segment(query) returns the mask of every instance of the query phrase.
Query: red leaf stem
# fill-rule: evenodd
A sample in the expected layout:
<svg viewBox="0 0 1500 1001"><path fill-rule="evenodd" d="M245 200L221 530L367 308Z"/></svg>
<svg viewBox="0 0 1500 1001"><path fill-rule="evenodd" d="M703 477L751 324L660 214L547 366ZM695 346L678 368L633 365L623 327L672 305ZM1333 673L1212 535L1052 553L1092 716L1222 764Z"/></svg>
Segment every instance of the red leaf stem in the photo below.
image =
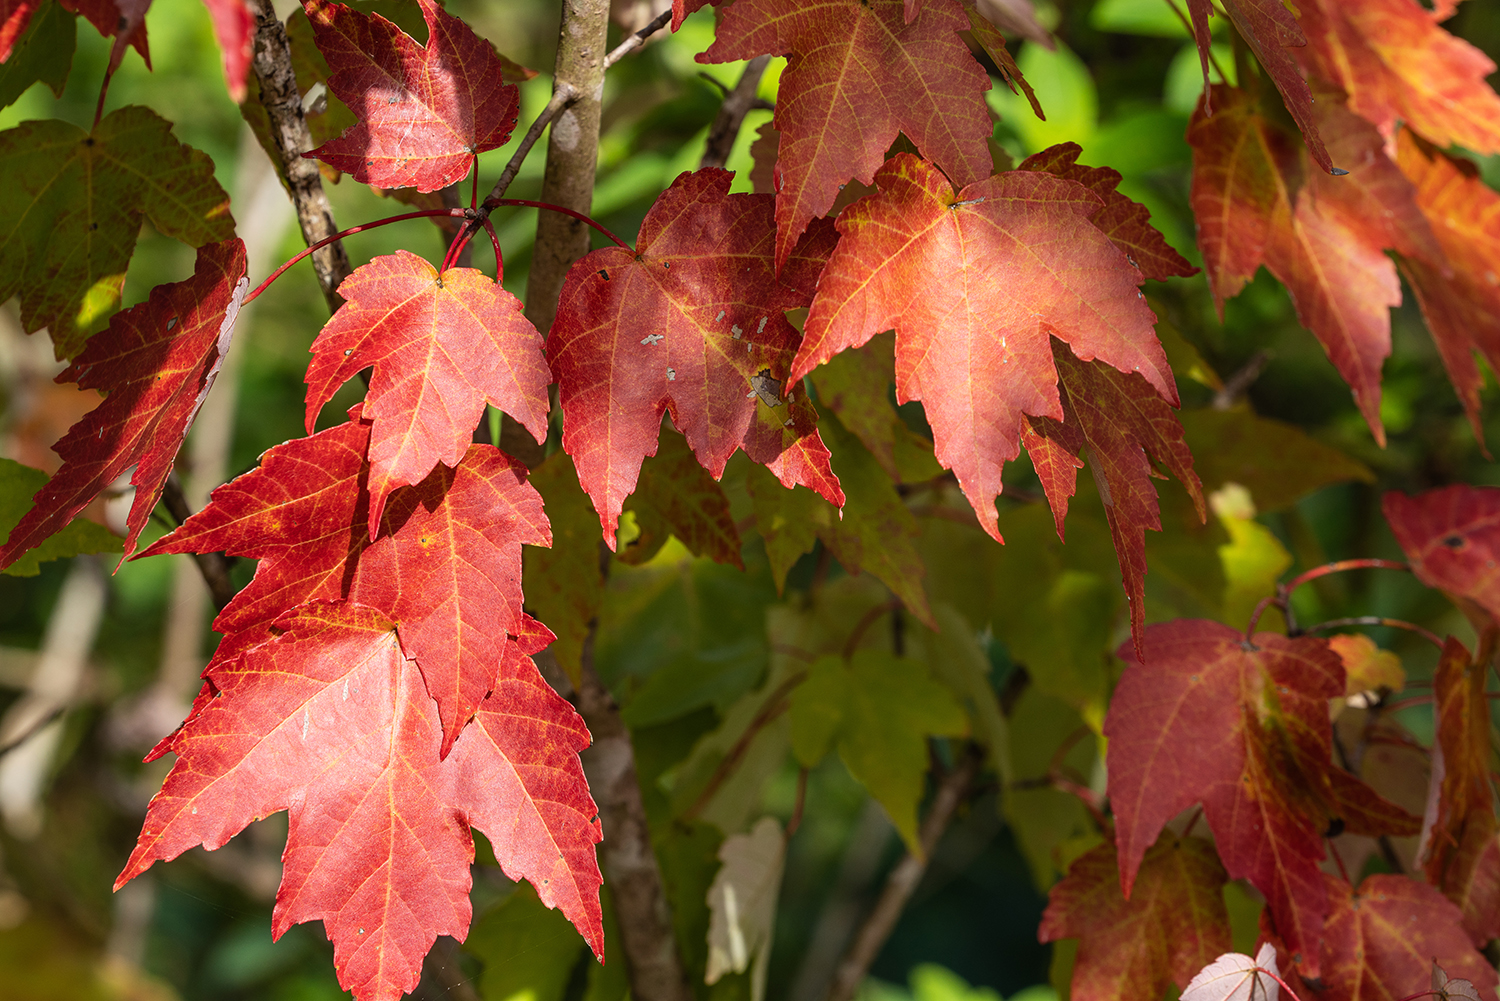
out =
<svg viewBox="0 0 1500 1001"><path fill-rule="evenodd" d="M608 229L585 214L562 206L546 202L525 199L497 198L490 197L485 199L480 211L502 206L525 206L551 210L565 214L585 223L611 240L618 246L628 250L632 249L629 245Z"/></svg>
<svg viewBox="0 0 1500 1001"><path fill-rule="evenodd" d="M1444 644L1441 638L1431 631L1416 624L1403 620L1379 616L1357 616L1330 620L1310 626L1302 627L1301 632L1312 632L1327 629L1335 629L1353 626L1384 626L1406 630L1422 637L1442 649Z"/></svg>
<svg viewBox="0 0 1500 1001"><path fill-rule="evenodd" d="M1411 566L1407 562L1378 559L1351 559L1328 563L1311 569L1294 578L1284 586L1283 591L1288 597L1298 587L1303 584L1330 574L1358 569L1385 569L1410 571Z"/></svg>
<svg viewBox="0 0 1500 1001"><path fill-rule="evenodd" d="M469 210L455 208L453 209L430 209L401 214L349 228L317 242L287 261L277 269L245 297L244 303L251 302L282 274L297 263L323 247L347 236L400 221L416 218L442 216L464 218Z"/></svg>

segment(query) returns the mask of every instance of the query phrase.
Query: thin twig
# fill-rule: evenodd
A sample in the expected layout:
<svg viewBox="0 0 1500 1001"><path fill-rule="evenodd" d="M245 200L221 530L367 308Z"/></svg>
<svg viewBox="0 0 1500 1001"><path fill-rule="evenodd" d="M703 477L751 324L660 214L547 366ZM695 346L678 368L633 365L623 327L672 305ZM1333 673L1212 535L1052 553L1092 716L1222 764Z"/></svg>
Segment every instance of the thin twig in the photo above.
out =
<svg viewBox="0 0 1500 1001"><path fill-rule="evenodd" d="M763 55L750 60L733 90L727 92L718 114L709 131L705 152L700 163L701 168L723 167L728 160L745 118L755 102L760 81L770 61L770 55Z"/></svg>
<svg viewBox="0 0 1500 1001"><path fill-rule="evenodd" d="M1403 620L1378 616L1357 616L1335 619L1304 627L1300 630L1305 633L1329 629L1336 629L1354 626L1382 626L1406 630L1422 637L1441 650L1445 647L1443 640L1431 631L1419 625Z"/></svg>
<svg viewBox="0 0 1500 1001"><path fill-rule="evenodd" d="M649 23L622 42L608 54L605 60L605 69L607 70L625 56L640 47L648 38L667 24L671 20L672 12L670 7Z"/></svg>
<svg viewBox="0 0 1500 1001"><path fill-rule="evenodd" d="M983 753L972 743L966 747L959 763L942 778L930 808L919 829L920 854L908 852L890 873L879 898L855 936L840 962L827 996L828 1001L850 1001L891 933L925 872L932 853L969 790L983 760Z"/></svg>
<svg viewBox="0 0 1500 1001"><path fill-rule="evenodd" d="M798 829L802 820L805 806L809 772L808 768L804 767L799 770L797 789L793 811L784 832L784 837L788 842Z"/></svg>
<svg viewBox="0 0 1500 1001"><path fill-rule="evenodd" d="M245 296L243 304L251 302L285 272L303 259L318 252L322 248L345 237L400 221L425 217L446 217L464 218L472 211L460 208L423 210L400 214L350 228L328 236L314 243L281 265L259 285Z"/></svg>
<svg viewBox="0 0 1500 1001"><path fill-rule="evenodd" d="M746 754L755 737L769 724L790 708L788 695L808 677L808 671L800 671L787 678L767 698L744 732L721 761L695 801L682 815L682 819L689 820L695 819L706 807Z"/></svg>
<svg viewBox="0 0 1500 1001"><path fill-rule="evenodd" d="M39 717L29 725L18 735L3 744L0 744L0 758L25 743L47 726L62 715L65 710L65 706L56 706L49 712Z"/></svg>
<svg viewBox="0 0 1500 1001"><path fill-rule="evenodd" d="M194 559L207 586L217 609L222 611L233 598L236 592L229 575L230 565L227 557L222 552L194 553ZM174 473L168 477L161 495L162 503L180 526L193 514L178 479Z"/></svg>
<svg viewBox="0 0 1500 1001"><path fill-rule="evenodd" d="M843 649L843 658L848 661L856 651L864 635L868 630L880 617L895 610L900 604L899 600L894 599L871 608L854 626Z"/></svg>

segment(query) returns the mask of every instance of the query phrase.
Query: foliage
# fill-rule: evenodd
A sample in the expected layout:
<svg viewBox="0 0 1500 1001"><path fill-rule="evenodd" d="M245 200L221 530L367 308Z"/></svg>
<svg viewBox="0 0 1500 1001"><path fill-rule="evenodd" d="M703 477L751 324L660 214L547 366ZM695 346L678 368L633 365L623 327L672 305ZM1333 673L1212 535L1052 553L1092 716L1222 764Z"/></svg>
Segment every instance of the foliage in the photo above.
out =
<svg viewBox="0 0 1500 1001"><path fill-rule="evenodd" d="M591 30L597 92L537 74L559 5L308 0L279 27L265 0L158 1L154 78L143 2L0 0L0 293L18 307L9 332L4 471L0 646L42 646L27 690L0 718L0 925L51 950L29 998L70 968L77 992L289 997L334 993L306 922L323 921L339 986L363 1000L466 990L497 999L873 997L966 998L1008 993L1094 999L1350 998L1496 997L1500 902L1494 706L1500 649L1500 494L1486 448L1488 374L1500 361L1499 98L1487 82L1500 23L1458 0L1206 0L1033 4L1026 0L683 0L613 4L625 49L603 61L603 5L565 5L562 50ZM87 961L112 869L121 929L141 887L237 886L268 914L285 967L225 961L201 976L110 941L111 963ZM260 142L311 243L338 211L356 268L317 259L333 315L316 334L311 283L249 284L274 256L267 203L225 186L260 150L230 151L235 128ZM139 641L166 604L160 558L193 553L218 604L211 656L190 622L155 674ZM243 387L238 440L223 477L198 467L209 402ZM1022 959L1001 975L952 944L1005 926ZM105 712L75 713L100 621L112 683L95 687ZM521 205L564 214L594 247L504 214ZM223 72L215 113L197 115L181 82ZM88 554L124 549L110 609ZM570 151L592 150L602 105L599 171L566 167ZM281 867L262 850L279 812L287 812ZM546 125L550 159L525 155Z"/></svg>

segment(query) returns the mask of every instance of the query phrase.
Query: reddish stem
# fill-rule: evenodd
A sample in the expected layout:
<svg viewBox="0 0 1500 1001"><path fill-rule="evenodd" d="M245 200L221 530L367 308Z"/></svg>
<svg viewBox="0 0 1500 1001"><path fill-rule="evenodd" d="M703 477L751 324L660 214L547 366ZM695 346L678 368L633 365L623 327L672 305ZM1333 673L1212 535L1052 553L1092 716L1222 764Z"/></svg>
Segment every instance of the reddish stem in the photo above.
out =
<svg viewBox="0 0 1500 1001"><path fill-rule="evenodd" d="M1359 616L1332 620L1302 628L1304 632L1342 628L1350 626L1385 626L1407 630L1421 636L1442 650L1445 644L1436 634L1425 628L1413 623L1402 620L1377 616Z"/></svg>
<svg viewBox="0 0 1500 1001"><path fill-rule="evenodd" d="M1245 631L1245 641L1246 645L1252 645L1256 627L1266 608L1273 604L1285 610L1286 606L1285 589L1278 589L1280 593L1264 597L1257 605L1254 610Z"/></svg>
<svg viewBox="0 0 1500 1001"><path fill-rule="evenodd" d="M503 255L497 234L490 220L487 217L484 221L484 227L491 240L496 260L496 282L500 283L503 273Z"/></svg>
<svg viewBox="0 0 1500 1001"><path fill-rule="evenodd" d="M1199 807L1190 819L1182 833L1182 837L1185 838L1189 836L1203 815L1203 808Z"/></svg>
<svg viewBox="0 0 1500 1001"><path fill-rule="evenodd" d="M1301 1001L1299 995L1277 974L1269 970L1259 967L1255 967L1257 971L1270 977L1278 983L1290 996L1295 1001ZM1419 994L1414 996L1417 997L1423 996Z"/></svg>
<svg viewBox="0 0 1500 1001"><path fill-rule="evenodd" d="M479 167L477 153L474 158L472 176L471 205L471 209L477 209L477 205L478 201L477 197L478 183L479 182L478 173Z"/></svg>
<svg viewBox="0 0 1500 1001"><path fill-rule="evenodd" d="M1353 559L1333 562L1313 568L1294 578L1286 584L1278 586L1276 594L1265 597L1256 605L1245 633L1246 646L1252 645L1255 628L1266 608L1273 604L1282 609L1284 613L1289 613L1290 597L1297 587L1308 582L1330 574L1357 569L1389 569L1411 571L1409 563L1380 559Z"/></svg>
<svg viewBox="0 0 1500 1001"><path fill-rule="evenodd" d="M317 242L296 255L277 269L245 297L243 304L251 302L279 277L297 263L323 247L344 237L393 223L415 218L442 216L464 218L469 210L457 208L453 209L435 209L410 212L359 225L342 231Z"/></svg>
<svg viewBox="0 0 1500 1001"><path fill-rule="evenodd" d="M886 614L894 611L901 604L896 599L872 607L856 624L852 630L843 650L843 656L846 661L851 659L864 635L877 620Z"/></svg>
<svg viewBox="0 0 1500 1001"><path fill-rule="evenodd" d="M524 206L550 210L562 213L583 222L602 234L621 248L628 250L633 249L612 232L585 214L556 204L525 199L499 198L485 198L482 208L489 209L501 206Z"/></svg>
<svg viewBox="0 0 1500 1001"><path fill-rule="evenodd" d="M797 792L793 812L784 831L784 837L788 842L800 826L804 811L809 773L808 769L804 767L799 770Z"/></svg>
<svg viewBox="0 0 1500 1001"><path fill-rule="evenodd" d="M1298 587L1307 582L1335 573L1359 569L1387 569L1408 571L1412 568L1407 562L1378 559L1352 559L1333 562L1313 568L1294 578L1283 587L1283 593L1288 596Z"/></svg>

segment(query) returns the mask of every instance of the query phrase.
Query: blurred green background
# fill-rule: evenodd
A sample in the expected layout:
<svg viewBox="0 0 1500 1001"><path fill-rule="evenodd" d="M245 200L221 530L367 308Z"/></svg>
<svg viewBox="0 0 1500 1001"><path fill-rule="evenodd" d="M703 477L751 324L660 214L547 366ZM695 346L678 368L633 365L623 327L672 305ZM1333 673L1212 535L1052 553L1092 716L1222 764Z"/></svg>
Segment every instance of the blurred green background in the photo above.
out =
<svg viewBox="0 0 1500 1001"><path fill-rule="evenodd" d="M193 574L176 556L128 563L107 579L96 639L72 708L62 717L31 822L0 826L0 996L10 1001L133 999L311 1001L341 997L320 926L298 926L274 944L268 934L285 818L263 820L219 853L191 852L112 895L110 889L169 761L140 765L141 753L175 722L214 643L204 602L185 599ZM1209 369L1223 378L1257 365L1247 404L1369 467L1369 479L1331 486L1257 518L1262 550L1302 568L1338 558L1399 555L1379 512L1380 494L1457 482L1500 483L1500 472L1475 442L1411 298L1395 312L1382 411L1391 445L1376 448L1344 384L1295 315L1285 291L1264 273L1217 318L1202 274L1147 289L1173 340L1185 412L1208 414L1215 396ZM1162 0L1038 3L1038 19L1056 34L1055 51L1027 42L1012 46L1049 115L1042 123L998 82L990 95L998 142L1015 160L1061 140L1080 142L1085 163L1115 166L1172 244L1198 263L1186 193L1192 160L1182 134L1202 84L1187 33ZM634 724L644 784L668 791L674 769L765 671L765 610L778 603L757 539L747 539L745 576L674 551L613 576L605 616L619 625L600 661ZM1050 999L1049 970L1066 960L1035 940L1049 875L1027 851L1008 789L980 796L947 834L922 885L873 970L870 1000ZM629 241L654 198L682 171L696 168L722 93L742 68L693 61L712 41L713 11L704 10L609 73L594 217ZM156 0L147 16L154 72L132 51L111 85L108 108L146 104L174 122L177 138L210 153L242 227L260 234L252 281L302 247L287 205L224 86L207 12L199 0ZM836 757L811 773L806 817L790 849L770 964L768 997L797 997L826 954L840 912L858 913L901 852L899 841ZM237 391L219 453L188 474L231 476L252 468L264 449L302 433L303 368L327 310L305 262L265 293L237 335ZM569 928L535 925L524 935L499 935L526 907L482 845L475 868L476 943L468 952L441 943L417 996L448 997L473 978L491 1001L616 996ZM79 414L36 388L58 369L19 332L10 306L0 321L5 454L29 462ZM0 577L0 713L20 700L73 566L50 562L36 578ZM544 0L450 0L448 6L511 58L542 72L522 87L522 130L548 98L558 5ZM1467 636L1465 624L1440 598L1403 575L1366 573L1322 582L1299 595L1305 621L1360 614L1397 616ZM89 126L109 44L81 21L71 76L60 98L38 83L0 114L0 129L50 116ZM679 825L661 839L682 925L701 938L718 831ZM737 659L747 667L722 690L668 709L646 695L673 642L702 659ZM192 250L146 229L128 274L126 305L191 272ZM403 246L437 261L444 247L437 228L419 219L348 239L355 265ZM506 288L523 295L536 216L529 208L497 211ZM1011 726L1060 736L1078 725L1078 711L1037 692L1016 705ZM347 178L329 188L339 223L346 227L403 209ZM1500 55L1500 5L1475 0L1446 25L1493 56ZM999 692L1024 659L1012 633L983 635ZM1371 635L1402 656L1411 678L1428 676L1434 653L1407 635L1378 630ZM797 770L786 765L767 782L761 808L784 821L792 814ZM749 190L750 143L770 112L751 112L730 160L737 190ZM1023 461L1014 467L1002 506L1020 525L1036 483ZM539 195L544 143L509 192L519 198ZM1120 639L1117 594L1096 626L1100 650ZM1163 486L1169 526L1152 557L1168 553L1181 490ZM485 189L511 153L508 147L480 157ZM1417 736L1431 736L1430 713L1418 705L1402 718ZM790 596L810 586L816 553L792 571ZM1488 438L1500 441L1493 380L1486 387ZM359 394L348 386L323 414L331 424ZM1180 613L1184 603L1155 591L1153 615ZM760 93L773 101L783 60L774 60ZM677 587L705 604L683 621ZM740 976L703 995L721 998L745 990ZM479 241L473 265L491 272L494 255ZM1228 544L1217 525L1188 543ZM1099 772L1088 747L1068 761ZM1500 162L1483 163L1487 180L1500 180ZM934 599L947 586L932 569ZM558 983L526 988L527 975Z"/></svg>

